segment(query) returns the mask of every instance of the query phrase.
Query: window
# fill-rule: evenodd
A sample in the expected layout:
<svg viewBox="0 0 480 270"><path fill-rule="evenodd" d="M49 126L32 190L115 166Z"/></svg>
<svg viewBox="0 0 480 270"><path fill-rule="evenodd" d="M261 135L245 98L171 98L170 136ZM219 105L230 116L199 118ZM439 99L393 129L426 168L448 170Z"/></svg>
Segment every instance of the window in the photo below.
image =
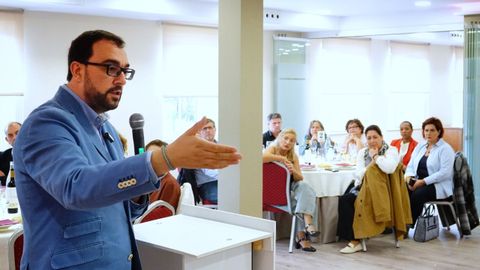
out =
<svg viewBox="0 0 480 270"><path fill-rule="evenodd" d="M166 141L172 141L190 127L203 116L210 118L217 122L218 116L218 29L175 25L164 25L163 29L164 55L164 85L163 103L164 107L164 133Z"/></svg>
<svg viewBox="0 0 480 270"><path fill-rule="evenodd" d="M0 67L0 102L3 106L0 106L0 135L0 152L10 147L4 138L4 130L9 122L15 121L22 122L24 118L23 111L23 95L25 87L25 80L23 62L23 22L22 13L0 11L0 58L3 64Z"/></svg>

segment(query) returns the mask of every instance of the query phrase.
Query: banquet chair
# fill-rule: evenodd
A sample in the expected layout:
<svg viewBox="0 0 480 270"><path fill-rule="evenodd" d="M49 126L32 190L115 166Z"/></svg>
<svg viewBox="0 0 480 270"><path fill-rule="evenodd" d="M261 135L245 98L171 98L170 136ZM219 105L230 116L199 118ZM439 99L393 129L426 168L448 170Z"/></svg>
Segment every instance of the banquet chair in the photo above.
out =
<svg viewBox="0 0 480 270"><path fill-rule="evenodd" d="M134 221L134 224L137 224L153 220L175 215L175 211L174 207L167 202L166 202L162 200L157 200L150 204L149 205L146 211L139 217Z"/></svg>
<svg viewBox="0 0 480 270"><path fill-rule="evenodd" d="M388 175L385 182L388 195L390 203L391 224L391 228L393 232L394 245L396 248L400 248L399 236L396 231L404 231L409 221L411 222L410 210L410 206L408 194L406 186L403 181L404 177L402 168L402 164L399 164L393 173ZM366 241L369 237L365 238L361 238L360 243L364 252L367 251ZM367 188L365 184L363 184L360 192L365 191L362 189ZM396 213L395 209L401 209L400 213ZM397 182L392 180L397 179ZM408 217L403 219L402 217Z"/></svg>
<svg viewBox="0 0 480 270"><path fill-rule="evenodd" d="M218 204L215 203L211 201L204 199L202 199L201 204L198 204L198 206L200 206L212 209L218 209Z"/></svg>
<svg viewBox="0 0 480 270"><path fill-rule="evenodd" d="M470 175L469 165L461 152L457 152L455 156L455 160L453 170L454 174L453 185L453 192L452 196L446 199L426 202L425 205L432 204L436 205L437 210L441 221L443 226L450 230L450 225L455 223L461 238L464 236L463 229L460 223L460 217L456 213L466 213L465 202L464 185L467 185L466 180L465 182L460 179L454 179L457 177L461 177L461 173L462 169L466 169ZM461 205L464 211L459 211L457 204ZM465 223L468 223L468 218L464 217ZM457 198L456 195L460 195L458 196L462 198ZM465 231L468 235L469 230ZM473 189L471 192L473 193Z"/></svg>
<svg viewBox="0 0 480 270"><path fill-rule="evenodd" d="M206 199L201 198L199 194L199 189L197 185L195 173L195 169L194 169L177 168L179 172L178 178L177 179L180 185L182 185L182 186L187 183L189 184L194 198L195 205L196 205L212 209L218 209L218 205L215 203Z"/></svg>
<svg viewBox="0 0 480 270"><path fill-rule="evenodd" d="M292 253L293 249L293 245L295 238L296 215L292 211L290 199L290 173L284 164L277 162L271 162L267 163L263 163L263 211L267 211L273 213L289 213L292 217L292 221L289 246L289 253Z"/></svg>
<svg viewBox="0 0 480 270"><path fill-rule="evenodd" d="M451 216L455 222L458 230L460 234L460 238L462 238L463 234L456 214L456 210L454 202L453 195L452 196L446 200L439 200L426 202L424 205L428 205L431 204L435 205L439 215L441 221L444 228L446 227L448 229L446 230L450 230L450 224L448 216L450 214ZM448 215L446 211L449 211Z"/></svg>
<svg viewBox="0 0 480 270"><path fill-rule="evenodd" d="M20 264L23 251L23 244L24 240L23 229L20 229L16 231L10 236L8 243L8 257L9 269L12 270L19 270L20 268Z"/></svg>
<svg viewBox="0 0 480 270"><path fill-rule="evenodd" d="M195 203L194 194L190 183L186 182L181 185L181 191L179 201L177 208L177 214L180 214L182 211L182 205L186 204L187 205L195 205Z"/></svg>

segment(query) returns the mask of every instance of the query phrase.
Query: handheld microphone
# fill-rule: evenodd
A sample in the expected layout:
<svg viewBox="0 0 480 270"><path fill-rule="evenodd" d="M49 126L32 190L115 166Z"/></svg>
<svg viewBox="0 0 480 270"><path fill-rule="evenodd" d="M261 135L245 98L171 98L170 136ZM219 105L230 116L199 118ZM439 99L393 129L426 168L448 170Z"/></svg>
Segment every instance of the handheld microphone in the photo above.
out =
<svg viewBox="0 0 480 270"><path fill-rule="evenodd" d="M138 113L135 113L130 116L129 121L132 130L134 145L134 149L135 155L137 155L143 153L145 145L144 144L144 134L143 129L144 123L144 119L142 115Z"/></svg>

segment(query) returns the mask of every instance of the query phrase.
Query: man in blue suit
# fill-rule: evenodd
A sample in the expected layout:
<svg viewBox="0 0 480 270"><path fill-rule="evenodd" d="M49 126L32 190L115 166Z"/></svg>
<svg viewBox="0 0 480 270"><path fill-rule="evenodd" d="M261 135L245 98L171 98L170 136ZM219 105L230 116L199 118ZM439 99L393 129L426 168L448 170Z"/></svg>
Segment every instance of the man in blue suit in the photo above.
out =
<svg viewBox="0 0 480 270"><path fill-rule="evenodd" d="M105 31L98 30L84 32L72 42L69 52L67 84L61 86L53 98L33 111L26 120L17 137L13 155L15 165L17 190L24 223L24 250L21 269L141 269L131 223L133 219L144 212L148 201L146 194L158 188L163 174L176 167L201 168L221 168L238 163L241 157L233 147L206 142L194 135L206 124L204 118L166 148L124 159L119 137L107 119L105 112L116 108L120 101L126 80L132 79L135 71L130 68L124 48L124 42L120 37Z"/></svg>

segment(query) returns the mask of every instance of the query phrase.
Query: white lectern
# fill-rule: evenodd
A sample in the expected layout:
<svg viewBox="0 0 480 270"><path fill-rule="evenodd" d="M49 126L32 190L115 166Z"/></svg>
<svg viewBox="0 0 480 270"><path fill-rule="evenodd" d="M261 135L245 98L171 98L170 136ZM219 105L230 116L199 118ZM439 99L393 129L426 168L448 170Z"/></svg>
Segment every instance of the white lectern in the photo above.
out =
<svg viewBox="0 0 480 270"><path fill-rule="evenodd" d="M181 214L140 224L134 225L134 229L143 268L147 270L152 269L185 270L196 269L194 270L254 269L263 270L274 269L275 251L275 222L268 220L190 205L181 205ZM260 250L252 250L252 243L261 240L263 245Z"/></svg>

